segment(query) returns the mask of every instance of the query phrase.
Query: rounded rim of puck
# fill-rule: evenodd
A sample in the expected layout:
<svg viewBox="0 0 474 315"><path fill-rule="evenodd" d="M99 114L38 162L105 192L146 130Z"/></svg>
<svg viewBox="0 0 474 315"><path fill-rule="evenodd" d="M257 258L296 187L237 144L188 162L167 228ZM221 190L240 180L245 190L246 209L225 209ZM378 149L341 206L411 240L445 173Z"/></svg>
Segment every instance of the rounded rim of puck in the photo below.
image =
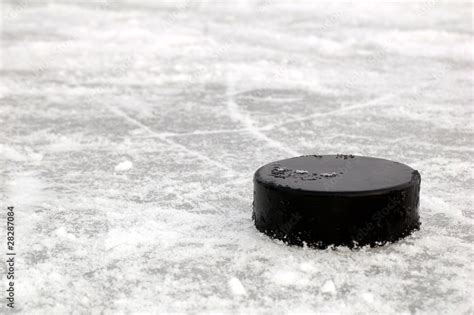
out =
<svg viewBox="0 0 474 315"><path fill-rule="evenodd" d="M418 171L405 164L387 159L356 155L346 155L335 154L331 155L306 155L279 160L261 166L254 174L254 180L262 185L280 190L286 190L296 194L300 193L303 194L326 195L336 196L351 195L372 195L383 194L389 191L403 189L412 185L412 181L417 179L412 175L417 174L419 175ZM265 171L274 166L280 165L292 160L315 157L317 159L336 158L340 156L343 161L345 156L347 161L347 159L354 159L357 161L377 162L386 166L393 166L405 172L405 180L395 184L375 189L371 188L368 188L360 190L320 190L299 188L295 188L288 185L283 185L274 180L264 180L260 175ZM336 179L340 175L346 176L346 174L336 174ZM312 180L308 180L309 183Z"/></svg>

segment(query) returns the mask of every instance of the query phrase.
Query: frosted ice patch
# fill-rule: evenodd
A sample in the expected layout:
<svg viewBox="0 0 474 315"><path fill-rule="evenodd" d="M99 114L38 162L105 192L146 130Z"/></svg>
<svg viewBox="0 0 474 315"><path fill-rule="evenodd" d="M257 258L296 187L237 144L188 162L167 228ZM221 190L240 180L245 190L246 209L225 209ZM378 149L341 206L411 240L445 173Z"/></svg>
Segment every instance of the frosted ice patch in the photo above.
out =
<svg viewBox="0 0 474 315"><path fill-rule="evenodd" d="M55 234L59 237L63 239L70 240L74 240L77 238L72 234L67 232L65 228L63 227L61 227L55 230Z"/></svg>
<svg viewBox="0 0 474 315"><path fill-rule="evenodd" d="M317 270L313 263L309 262L304 262L300 264L300 270L301 270L305 272L312 272Z"/></svg>
<svg viewBox="0 0 474 315"><path fill-rule="evenodd" d="M122 162L115 166L115 171L120 172L129 170L133 167L133 163L132 162L127 160L127 161Z"/></svg>
<svg viewBox="0 0 474 315"><path fill-rule="evenodd" d="M280 271L276 273L273 277L273 281L278 284L284 286L300 285L303 284L301 280L302 280L299 273L292 271L287 271Z"/></svg>
<svg viewBox="0 0 474 315"><path fill-rule="evenodd" d="M247 293L244 287L238 278L234 277L233 277L228 281L228 285L233 295L240 296L246 296L247 294Z"/></svg>
<svg viewBox="0 0 474 315"><path fill-rule="evenodd" d="M141 135L145 133L145 132L146 131L141 128L137 128L132 130L129 132L131 135Z"/></svg>
<svg viewBox="0 0 474 315"><path fill-rule="evenodd" d="M368 43L374 43L380 47L388 51L396 52L402 55L446 58L458 60L470 60L470 35L457 32L453 32L442 30L392 30L394 31L382 32L366 39Z"/></svg>
<svg viewBox="0 0 474 315"><path fill-rule="evenodd" d="M327 280L323 285L321 288L321 292L324 293L334 295L338 292L337 291L334 282L331 280Z"/></svg>
<svg viewBox="0 0 474 315"><path fill-rule="evenodd" d="M43 154L38 152L36 152L29 148L26 148L25 151L26 151L28 156L30 160L37 161L42 161L43 157Z"/></svg>
<svg viewBox="0 0 474 315"><path fill-rule="evenodd" d="M7 88L3 86L0 86L0 99L3 98L5 98L8 94Z"/></svg>
<svg viewBox="0 0 474 315"><path fill-rule="evenodd" d="M35 151L28 147L24 147L18 150L11 146L3 145L5 144L0 144L0 159L4 159L18 162L25 161L41 161L43 158L43 154Z"/></svg>
<svg viewBox="0 0 474 315"><path fill-rule="evenodd" d="M9 196L10 203L16 206L36 206L41 203L47 197L43 191L44 186L43 182L38 179L39 176L33 173L24 172L24 173L15 174L13 178L9 182L8 188Z"/></svg>
<svg viewBox="0 0 474 315"><path fill-rule="evenodd" d="M369 303L373 303L375 299L374 300L374 295L372 293L368 292L364 292L362 295L362 297L365 301Z"/></svg>
<svg viewBox="0 0 474 315"><path fill-rule="evenodd" d="M451 219L456 220L462 222L470 221L472 220L464 216L462 210L443 199L439 197L435 196L430 196L429 198L425 196L421 195L421 202L420 202L422 209L426 212L440 213L443 214Z"/></svg>
<svg viewBox="0 0 474 315"><path fill-rule="evenodd" d="M22 154L13 148L13 147L2 144L0 144L0 158L3 159L14 161L22 161L26 160L26 157Z"/></svg>

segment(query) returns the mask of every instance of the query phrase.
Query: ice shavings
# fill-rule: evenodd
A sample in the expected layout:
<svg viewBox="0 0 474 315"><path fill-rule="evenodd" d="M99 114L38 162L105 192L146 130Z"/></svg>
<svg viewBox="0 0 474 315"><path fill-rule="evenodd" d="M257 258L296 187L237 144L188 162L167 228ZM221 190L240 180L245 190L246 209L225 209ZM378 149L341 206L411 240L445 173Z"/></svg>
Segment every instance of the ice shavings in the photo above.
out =
<svg viewBox="0 0 474 315"><path fill-rule="evenodd" d="M321 292L324 293L332 295L335 295L337 292L336 288L333 281L332 280L328 280L326 281L325 281L321 288Z"/></svg>
<svg viewBox="0 0 474 315"><path fill-rule="evenodd" d="M116 165L114 169L118 172L124 172L130 170L132 167L133 169L133 163L131 161L127 160Z"/></svg>
<svg viewBox="0 0 474 315"><path fill-rule="evenodd" d="M238 296L246 296L247 294L247 293L244 287L239 279L235 277L233 277L228 280L228 284L231 291L233 295Z"/></svg>

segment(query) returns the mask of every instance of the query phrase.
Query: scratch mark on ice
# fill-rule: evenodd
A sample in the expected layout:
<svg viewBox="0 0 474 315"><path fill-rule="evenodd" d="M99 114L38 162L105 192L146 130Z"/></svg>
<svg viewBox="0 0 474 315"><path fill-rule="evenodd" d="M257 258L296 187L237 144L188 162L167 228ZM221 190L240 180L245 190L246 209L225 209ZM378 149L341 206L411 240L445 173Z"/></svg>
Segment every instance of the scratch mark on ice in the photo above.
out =
<svg viewBox="0 0 474 315"><path fill-rule="evenodd" d="M303 117L291 119L275 124L270 124L265 126L260 129L263 130L270 130L282 126L287 125L292 123L301 122L312 120L315 118L328 116L353 110L367 108L378 105L383 101L391 99L401 95L405 94L410 91L413 91L418 93L419 89L423 88L428 86L429 82L425 82L415 86L407 91L403 91L396 93L389 93L364 102L342 107L323 113L319 112Z"/></svg>
<svg viewBox="0 0 474 315"><path fill-rule="evenodd" d="M300 156L300 153L269 137L262 132L260 128L255 127L255 123L248 113L243 113L238 105L234 100L234 84L232 79L228 73L227 76L227 89L226 93L227 99L227 107L230 117L244 125L249 132L257 138L265 142L272 147L277 148L293 156Z"/></svg>
<svg viewBox="0 0 474 315"><path fill-rule="evenodd" d="M197 130L189 132L178 133L172 132L165 132L159 133L160 136L169 137L184 137L188 136L205 135L224 134L245 133L250 131L246 128L243 128L239 129L224 129L202 130ZM136 137L139 138L144 138L151 137L149 136L146 136L142 137ZM157 136L150 136L152 137L156 137Z"/></svg>
<svg viewBox="0 0 474 315"><path fill-rule="evenodd" d="M379 104L379 102L395 97L395 94L388 94L365 102L352 105L348 106L341 107L327 112L318 112L304 117L292 119L287 120L280 123L267 125L262 129L269 130L274 129L274 128L286 125L293 123L302 122L312 120L319 117L323 117L341 113L352 110L356 109L360 109L370 107Z"/></svg>
<svg viewBox="0 0 474 315"><path fill-rule="evenodd" d="M107 104L108 109L117 116L122 118L134 125L140 128L146 132L158 138L164 142L188 154L196 157L214 166L227 171L228 172L233 175L239 175L239 173L220 162L212 159L205 155L197 151L191 149L170 139L167 138L163 135L154 131L149 127L136 119L132 117L120 109Z"/></svg>

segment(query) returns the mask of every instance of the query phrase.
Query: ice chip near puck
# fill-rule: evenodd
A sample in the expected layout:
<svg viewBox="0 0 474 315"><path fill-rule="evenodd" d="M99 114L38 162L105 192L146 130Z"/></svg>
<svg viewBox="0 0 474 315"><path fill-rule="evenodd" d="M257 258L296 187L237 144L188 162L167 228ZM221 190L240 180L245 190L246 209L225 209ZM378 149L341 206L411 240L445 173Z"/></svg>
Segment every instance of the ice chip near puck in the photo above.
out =
<svg viewBox="0 0 474 315"><path fill-rule="evenodd" d="M419 229L420 223L418 211L421 178L419 172L404 164L384 159L370 157L338 154L340 155L314 155L291 158L270 163L259 168L254 174L254 184L253 219L258 230L272 237L294 245L307 245L311 247L323 248L340 245L349 247L369 245L374 246L396 241L408 235L414 230Z"/></svg>

